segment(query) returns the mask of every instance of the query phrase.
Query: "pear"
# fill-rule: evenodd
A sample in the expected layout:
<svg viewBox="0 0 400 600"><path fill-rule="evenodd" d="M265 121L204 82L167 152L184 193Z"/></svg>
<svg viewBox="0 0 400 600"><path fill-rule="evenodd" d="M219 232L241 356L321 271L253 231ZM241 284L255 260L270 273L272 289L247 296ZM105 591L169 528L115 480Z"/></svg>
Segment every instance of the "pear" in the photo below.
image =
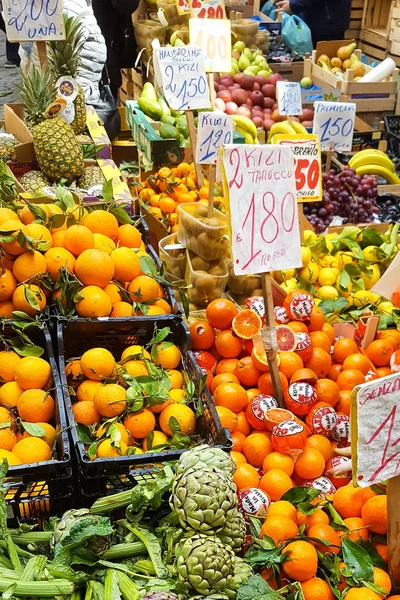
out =
<svg viewBox="0 0 400 600"><path fill-rule="evenodd" d="M244 71L249 67L250 67L250 60L243 52L238 62L239 70L243 72Z"/></svg>
<svg viewBox="0 0 400 600"><path fill-rule="evenodd" d="M245 48L242 54L243 54L249 58L250 61L252 57L252 52L249 48Z"/></svg>
<svg viewBox="0 0 400 600"><path fill-rule="evenodd" d="M245 75L249 75L253 76L257 75L260 70L260 67L258 66L250 66L243 71L243 72Z"/></svg>
<svg viewBox="0 0 400 600"><path fill-rule="evenodd" d="M240 54L241 55L239 51L235 49L233 49L232 52L231 57L237 60L241 59L240 58Z"/></svg>
<svg viewBox="0 0 400 600"><path fill-rule="evenodd" d="M344 61L350 58L350 57L356 48L357 44L356 43L352 43L345 46L343 46L338 49L337 53L337 57Z"/></svg>
<svg viewBox="0 0 400 600"><path fill-rule="evenodd" d="M256 55L253 62L254 62L254 65L261 65L263 63L267 64L265 58L261 55Z"/></svg>
<svg viewBox="0 0 400 600"><path fill-rule="evenodd" d="M245 43L242 41L238 41L234 44L233 49L239 51L237 52L242 53L245 49Z"/></svg>
<svg viewBox="0 0 400 600"><path fill-rule="evenodd" d="M263 69L256 74L259 76L261 76L267 79L271 76L272 72L271 70Z"/></svg>

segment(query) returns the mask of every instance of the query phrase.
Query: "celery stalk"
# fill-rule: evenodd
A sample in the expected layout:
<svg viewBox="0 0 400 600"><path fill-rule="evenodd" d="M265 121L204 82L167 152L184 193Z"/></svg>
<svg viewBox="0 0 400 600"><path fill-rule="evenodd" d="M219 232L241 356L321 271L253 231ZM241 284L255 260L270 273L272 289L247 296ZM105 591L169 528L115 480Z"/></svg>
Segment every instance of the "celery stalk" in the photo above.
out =
<svg viewBox="0 0 400 600"><path fill-rule="evenodd" d="M17 581L12 579L8 579L0 577L0 592L5 592L12 584L13 588L12 595L18 597L32 597L53 598L57 596L66 596L71 594L74 590L74 584L65 580L39 581Z"/></svg>
<svg viewBox="0 0 400 600"><path fill-rule="evenodd" d="M111 569L107 569L106 572L104 586L104 600L121 600L121 596L118 584L117 574L115 570Z"/></svg>
<svg viewBox="0 0 400 600"><path fill-rule="evenodd" d="M109 560L126 558L132 556L143 554L147 553L146 545L141 542L134 542L130 543L115 544L103 553L102 558L104 560Z"/></svg>
<svg viewBox="0 0 400 600"><path fill-rule="evenodd" d="M22 533L15 529L9 529L9 532L13 541L18 544L22 545L35 544L49 544L52 536L53 535L51 531L41 532L35 531L24 533Z"/></svg>
<svg viewBox="0 0 400 600"><path fill-rule="evenodd" d="M141 594L137 587L129 577L124 573L120 571L117 571L117 575L119 587L123 600L140 600Z"/></svg>
<svg viewBox="0 0 400 600"><path fill-rule="evenodd" d="M43 555L37 555L29 560L24 569L20 577L20 581L34 581L40 579L40 576L47 562L47 557Z"/></svg>
<svg viewBox="0 0 400 600"><path fill-rule="evenodd" d="M122 508L127 506L131 503L132 490L127 490L116 494L100 498L96 500L90 509L91 514L102 514L113 511L115 509Z"/></svg>

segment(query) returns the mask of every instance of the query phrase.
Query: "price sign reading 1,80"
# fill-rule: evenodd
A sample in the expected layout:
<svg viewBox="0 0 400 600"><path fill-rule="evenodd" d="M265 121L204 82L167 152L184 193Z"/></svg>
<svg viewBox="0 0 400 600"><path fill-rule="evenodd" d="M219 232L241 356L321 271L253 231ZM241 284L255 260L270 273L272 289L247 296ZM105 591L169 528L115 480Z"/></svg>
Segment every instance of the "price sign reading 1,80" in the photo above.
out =
<svg viewBox="0 0 400 600"><path fill-rule="evenodd" d="M252 274L297 267L301 265L300 241L294 172L293 154L290 148L278 146L230 146L223 147L223 166L230 207L233 262L235 275Z"/></svg>
<svg viewBox="0 0 400 600"><path fill-rule="evenodd" d="M335 150L350 151L352 147L353 134L356 111L356 103L327 102L318 101L314 103L315 113L313 127L313 133L319 137L322 151L331 151Z"/></svg>
<svg viewBox="0 0 400 600"><path fill-rule="evenodd" d="M190 110L210 107L210 101L209 90L206 77L204 62L200 48L190 46L174 47L161 47L157 51L159 68L160 70L165 98L169 105L174 110Z"/></svg>

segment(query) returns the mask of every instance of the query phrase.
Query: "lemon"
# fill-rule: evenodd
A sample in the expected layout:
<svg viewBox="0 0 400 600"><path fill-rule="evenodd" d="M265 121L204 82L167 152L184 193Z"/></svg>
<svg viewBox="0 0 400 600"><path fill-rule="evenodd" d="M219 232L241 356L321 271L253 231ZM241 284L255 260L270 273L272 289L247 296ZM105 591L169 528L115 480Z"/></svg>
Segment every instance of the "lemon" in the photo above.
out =
<svg viewBox="0 0 400 600"><path fill-rule="evenodd" d="M314 297L314 302L317 306L318 305L321 303L322 299L320 298Z"/></svg>
<svg viewBox="0 0 400 600"><path fill-rule="evenodd" d="M363 249L363 255L365 260L370 261L375 261L379 260L378 250L376 246L370 245Z"/></svg>
<svg viewBox="0 0 400 600"><path fill-rule="evenodd" d="M379 301L380 297L378 294L375 294L367 290L357 290L348 301L350 305L351 304L358 307L361 307L371 303L375 303Z"/></svg>
<svg viewBox="0 0 400 600"><path fill-rule="evenodd" d="M352 289L352 285L351 281L348 285L346 290L342 289L339 284L339 282L337 282L336 286L335 286L338 291L340 296L345 298L349 297L350 294Z"/></svg>
<svg viewBox="0 0 400 600"><path fill-rule="evenodd" d="M338 270L333 268L329 268L323 267L325 268L320 269L318 276L318 283L322 286L333 286L335 283L339 274Z"/></svg>
<svg viewBox="0 0 400 600"><path fill-rule="evenodd" d="M298 287L296 278L292 278L287 280L279 286L287 293L289 293L291 292Z"/></svg>
<svg viewBox="0 0 400 600"><path fill-rule="evenodd" d="M392 302L388 301L383 301L378 305L377 310L378 312L386 314L392 314L394 309L396 308Z"/></svg>
<svg viewBox="0 0 400 600"><path fill-rule="evenodd" d="M370 265L369 268L370 273L368 276L367 274L362 272L361 276L364 282L365 288L367 290L371 289L378 281L380 278L380 272L378 264L374 264Z"/></svg>
<svg viewBox="0 0 400 600"><path fill-rule="evenodd" d="M338 298L339 294L337 289L330 285L323 285L317 292L317 296L322 299L325 300L334 300Z"/></svg>
<svg viewBox="0 0 400 600"><path fill-rule="evenodd" d="M318 258L318 264L323 268L330 268L332 264L335 260L334 256L333 256L329 254L321 254Z"/></svg>
<svg viewBox="0 0 400 600"><path fill-rule="evenodd" d="M319 266L314 262L310 262L307 267L303 267L299 272L298 274L300 278L301 279L310 283L315 283L317 280L319 272Z"/></svg>
<svg viewBox="0 0 400 600"><path fill-rule="evenodd" d="M353 255L345 252L343 251L339 251L336 256L341 258L342 263L343 267L342 268L347 264L349 264L353 262Z"/></svg>
<svg viewBox="0 0 400 600"><path fill-rule="evenodd" d="M304 242L307 243L314 242L318 240L318 236L316 235L314 231L308 230L304 230L303 234Z"/></svg>
<svg viewBox="0 0 400 600"><path fill-rule="evenodd" d="M310 248L303 246L301 246L301 252L302 266L305 267L310 263L312 256L312 254Z"/></svg>
<svg viewBox="0 0 400 600"><path fill-rule="evenodd" d="M274 272L274 276L275 280L279 283L282 283L287 280L292 278L295 277L296 273L296 269L287 269L285 270L280 271L276 271Z"/></svg>

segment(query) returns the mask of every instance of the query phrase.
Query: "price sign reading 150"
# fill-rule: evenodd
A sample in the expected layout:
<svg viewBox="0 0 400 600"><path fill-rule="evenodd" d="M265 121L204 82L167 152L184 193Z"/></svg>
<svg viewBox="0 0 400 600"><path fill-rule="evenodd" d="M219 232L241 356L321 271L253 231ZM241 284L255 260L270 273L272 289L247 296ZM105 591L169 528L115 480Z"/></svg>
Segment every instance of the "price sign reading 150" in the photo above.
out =
<svg viewBox="0 0 400 600"><path fill-rule="evenodd" d="M313 133L319 137L322 151L327 151L339 150L344 151L351 151L353 138L354 124L356 113L356 103L327 102L317 101L314 104L315 115L314 113Z"/></svg>

